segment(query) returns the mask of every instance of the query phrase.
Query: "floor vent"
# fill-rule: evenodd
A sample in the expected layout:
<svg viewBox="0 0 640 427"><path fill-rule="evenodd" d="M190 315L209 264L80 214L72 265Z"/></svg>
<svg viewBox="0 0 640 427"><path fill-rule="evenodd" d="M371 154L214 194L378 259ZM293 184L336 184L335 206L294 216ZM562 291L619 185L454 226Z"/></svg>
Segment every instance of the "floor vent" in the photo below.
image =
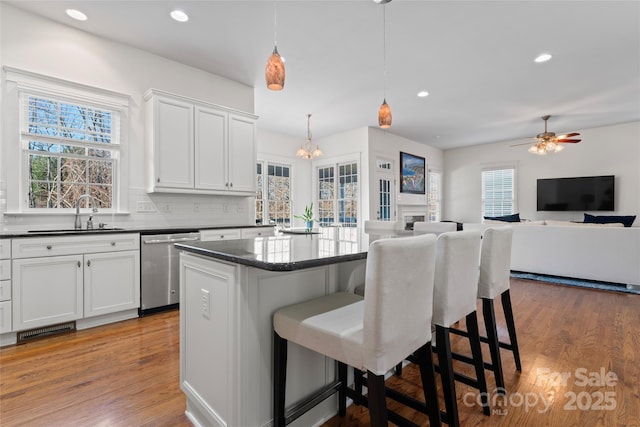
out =
<svg viewBox="0 0 640 427"><path fill-rule="evenodd" d="M73 321L45 327L44 327L18 332L17 337L17 344L22 344L39 339L48 337L55 335L72 332L76 330L76 323L77 322Z"/></svg>

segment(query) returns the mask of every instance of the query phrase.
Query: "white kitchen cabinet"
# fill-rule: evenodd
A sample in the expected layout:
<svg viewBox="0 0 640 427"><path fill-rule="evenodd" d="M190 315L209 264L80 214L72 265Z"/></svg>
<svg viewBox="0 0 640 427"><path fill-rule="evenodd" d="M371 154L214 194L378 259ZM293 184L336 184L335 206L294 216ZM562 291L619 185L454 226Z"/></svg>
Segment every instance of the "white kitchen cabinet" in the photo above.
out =
<svg viewBox="0 0 640 427"><path fill-rule="evenodd" d="M125 251L123 252L99 253L84 256L84 317L88 317L121 311L139 307L140 299L140 251Z"/></svg>
<svg viewBox="0 0 640 427"><path fill-rule="evenodd" d="M200 240L203 241L225 240L238 239L242 239L241 229L237 228L235 229L218 229L200 230Z"/></svg>
<svg viewBox="0 0 640 427"><path fill-rule="evenodd" d="M275 234L275 227L255 227L253 228L243 228L241 231L241 238L245 239L257 237L261 237L274 236Z"/></svg>
<svg viewBox="0 0 640 427"><path fill-rule="evenodd" d="M13 330L17 331L55 324L79 319L83 317L83 255L69 255L63 256L18 259L12 261L13 276L12 280L13 290L12 294L13 306Z"/></svg>
<svg viewBox="0 0 640 427"><path fill-rule="evenodd" d="M11 332L12 328L12 307L11 262L10 258L11 254L11 239L4 239L0 241L0 334Z"/></svg>
<svg viewBox="0 0 640 427"><path fill-rule="evenodd" d="M152 161L154 186L159 189L194 189L194 161L193 128L194 124L193 105L174 98L157 96L151 99L148 104L147 117L152 119L147 124L146 131L151 139Z"/></svg>
<svg viewBox="0 0 640 427"><path fill-rule="evenodd" d="M172 94L154 89L145 92L146 112L146 151L148 159L147 184L147 192L165 192L199 194L217 194L247 196L255 195L255 165L257 160L256 141L256 116L190 98Z"/></svg>
<svg viewBox="0 0 640 427"><path fill-rule="evenodd" d="M120 312L135 311L140 302L140 270L139 233L110 233L101 235L68 236L12 239L12 273L13 331L17 331Z"/></svg>

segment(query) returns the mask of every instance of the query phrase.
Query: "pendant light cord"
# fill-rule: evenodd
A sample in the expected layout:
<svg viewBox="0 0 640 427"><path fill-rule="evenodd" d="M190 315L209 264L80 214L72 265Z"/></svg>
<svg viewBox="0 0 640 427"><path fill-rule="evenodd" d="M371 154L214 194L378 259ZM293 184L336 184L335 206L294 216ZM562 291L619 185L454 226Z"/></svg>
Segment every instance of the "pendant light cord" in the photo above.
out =
<svg viewBox="0 0 640 427"><path fill-rule="evenodd" d="M386 4L383 4L383 92L384 98L386 101Z"/></svg>
<svg viewBox="0 0 640 427"><path fill-rule="evenodd" d="M277 46L277 2L274 2L274 46L278 47Z"/></svg>

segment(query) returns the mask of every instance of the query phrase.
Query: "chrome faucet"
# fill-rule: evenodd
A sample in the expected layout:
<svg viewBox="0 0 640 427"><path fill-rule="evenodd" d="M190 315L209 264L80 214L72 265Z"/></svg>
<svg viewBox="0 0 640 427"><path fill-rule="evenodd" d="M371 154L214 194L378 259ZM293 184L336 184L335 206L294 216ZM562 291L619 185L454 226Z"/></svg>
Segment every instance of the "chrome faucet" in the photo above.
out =
<svg viewBox="0 0 640 427"><path fill-rule="evenodd" d="M84 194L79 197L76 201L75 209L76 209L75 217L75 221L74 228L77 229L81 229L82 227L80 216L80 205L82 200L86 198L90 200L93 213L99 212L95 205L95 201L93 197L88 194ZM88 228L91 222L91 229L93 225L91 221L92 217L91 215L88 224Z"/></svg>

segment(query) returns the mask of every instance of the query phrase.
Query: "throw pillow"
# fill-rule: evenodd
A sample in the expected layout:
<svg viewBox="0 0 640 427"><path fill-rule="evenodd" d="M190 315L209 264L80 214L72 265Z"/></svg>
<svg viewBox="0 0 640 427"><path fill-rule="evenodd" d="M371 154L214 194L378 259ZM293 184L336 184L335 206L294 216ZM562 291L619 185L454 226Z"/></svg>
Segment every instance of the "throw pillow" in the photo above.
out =
<svg viewBox="0 0 640 427"><path fill-rule="evenodd" d="M608 224L613 223L622 223L626 227L631 227L636 218L636 215L626 216L597 216L584 213L584 223Z"/></svg>
<svg viewBox="0 0 640 427"><path fill-rule="evenodd" d="M514 213L516 214L502 216L494 217L484 216L485 221L486 220L492 220L506 222L520 222L521 220L519 214L520 213Z"/></svg>

